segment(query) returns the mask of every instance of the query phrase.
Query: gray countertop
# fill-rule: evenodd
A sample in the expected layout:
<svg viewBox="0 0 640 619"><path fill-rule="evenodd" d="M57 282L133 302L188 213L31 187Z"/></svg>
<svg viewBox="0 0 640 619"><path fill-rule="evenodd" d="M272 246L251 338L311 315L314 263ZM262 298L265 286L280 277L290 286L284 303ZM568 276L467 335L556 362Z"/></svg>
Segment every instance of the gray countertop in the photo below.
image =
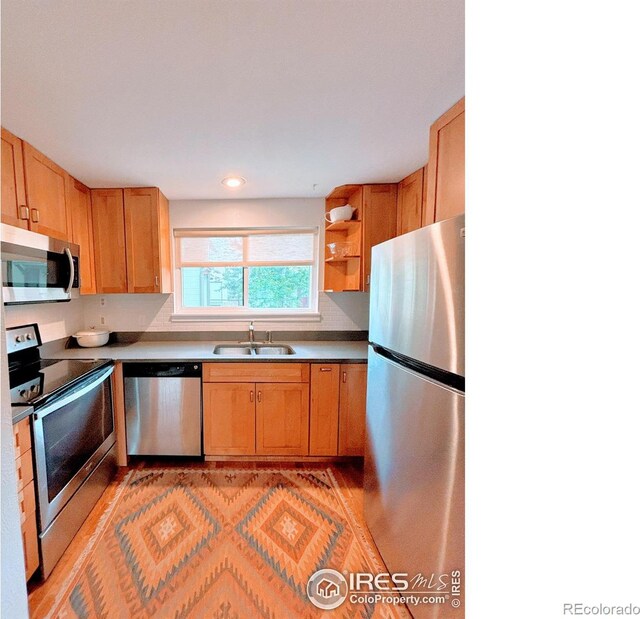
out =
<svg viewBox="0 0 640 619"><path fill-rule="evenodd" d="M32 406L26 405L20 406L12 406L12 423L15 424L33 413L34 410Z"/></svg>
<svg viewBox="0 0 640 619"><path fill-rule="evenodd" d="M221 344L229 345L230 341L143 341L131 343L119 343L93 348L72 348L64 349L48 355L51 359L112 359L116 361L188 361L211 362L239 361L248 362L310 362L314 361L325 362L367 362L367 341L297 341L275 342L273 344L286 343L293 347L295 354L289 355L264 355L259 357L238 355L213 355L214 345Z"/></svg>

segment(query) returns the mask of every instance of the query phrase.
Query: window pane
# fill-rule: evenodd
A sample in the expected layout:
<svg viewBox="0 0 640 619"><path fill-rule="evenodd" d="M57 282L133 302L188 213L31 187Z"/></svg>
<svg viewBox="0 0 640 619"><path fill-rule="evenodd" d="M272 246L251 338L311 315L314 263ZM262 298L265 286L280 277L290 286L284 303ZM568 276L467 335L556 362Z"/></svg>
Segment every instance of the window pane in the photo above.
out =
<svg viewBox="0 0 640 619"><path fill-rule="evenodd" d="M292 261L313 261L314 235L307 233L301 234L276 234L252 235L248 237L248 261L256 262L275 261L287 262Z"/></svg>
<svg viewBox="0 0 640 619"><path fill-rule="evenodd" d="M180 246L181 260L184 263L195 262L241 262L243 259L243 241L241 237L185 237L180 239Z"/></svg>
<svg viewBox="0 0 640 619"><path fill-rule="evenodd" d="M243 269L239 267L183 267L181 271L182 281L183 307L232 307L243 306Z"/></svg>
<svg viewBox="0 0 640 619"><path fill-rule="evenodd" d="M282 266L278 267L248 267L249 279L249 307L254 308L309 308L311 287L311 266Z"/></svg>

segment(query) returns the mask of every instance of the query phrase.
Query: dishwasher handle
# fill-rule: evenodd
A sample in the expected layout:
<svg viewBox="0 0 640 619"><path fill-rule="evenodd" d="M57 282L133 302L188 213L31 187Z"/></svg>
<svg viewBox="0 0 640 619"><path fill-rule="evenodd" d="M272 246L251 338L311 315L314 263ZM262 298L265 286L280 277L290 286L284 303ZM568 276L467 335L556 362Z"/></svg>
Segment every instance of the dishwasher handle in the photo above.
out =
<svg viewBox="0 0 640 619"><path fill-rule="evenodd" d="M146 363L127 363L123 364L123 373L124 377L149 378L201 378L202 374L202 365L199 363Z"/></svg>

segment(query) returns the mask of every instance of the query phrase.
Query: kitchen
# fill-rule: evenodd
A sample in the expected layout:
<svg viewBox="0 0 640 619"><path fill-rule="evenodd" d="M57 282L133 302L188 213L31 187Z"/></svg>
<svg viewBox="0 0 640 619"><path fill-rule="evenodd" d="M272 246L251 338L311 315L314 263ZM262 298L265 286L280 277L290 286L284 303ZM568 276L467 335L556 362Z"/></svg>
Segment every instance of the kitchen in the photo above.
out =
<svg viewBox="0 0 640 619"><path fill-rule="evenodd" d="M345 583L328 581L345 613L368 612L443 618L464 616L464 53L461 4L451 2L443 13L419 3L402 10L381 2L386 20L351 6L349 17L312 5L295 18L275 23L267 8L248 16L247 5L198 7L188 16L191 38L177 28L186 18L176 2L156 11L139 1L130 21L97 3L72 12L63 3L45 10L3 2L2 230L3 254L3 349L13 408L3 401L3 426L11 424L22 545L12 567L24 560L31 617L60 613L146 617L161 609L189 608L196 615L217 604L245 617L265 608L273 616L306 616L334 607L308 593L320 568L379 573L436 573L445 579L450 601L395 608L341 598ZM415 82L402 93L380 90L400 68ZM285 63L304 86L283 94L279 63ZM51 92L52 106L42 96L57 65L68 92ZM411 544L405 527L418 516L428 531L421 544ZM419 415L416 406L435 412L408 433L394 431ZM335 53L304 44L302 31L317 44L331 31ZM429 61L409 69L401 62L418 47ZM262 19L282 34L279 42L256 26ZM358 77L348 115L344 94ZM136 25L143 16L151 29L140 38ZM399 114L407 118L373 131L375 126ZM95 582L106 588L104 600L90 593ZM428 33L446 28L446 46ZM313 63L327 73L304 77ZM321 109L339 104L341 111L321 116ZM256 88L264 99L263 108L254 105ZM180 38L165 47L162 34ZM374 92L380 103L362 107ZM28 50L22 42L36 25ZM388 457L401 446L407 457ZM295 45L304 58L290 60ZM330 91L338 76L344 89Z"/></svg>

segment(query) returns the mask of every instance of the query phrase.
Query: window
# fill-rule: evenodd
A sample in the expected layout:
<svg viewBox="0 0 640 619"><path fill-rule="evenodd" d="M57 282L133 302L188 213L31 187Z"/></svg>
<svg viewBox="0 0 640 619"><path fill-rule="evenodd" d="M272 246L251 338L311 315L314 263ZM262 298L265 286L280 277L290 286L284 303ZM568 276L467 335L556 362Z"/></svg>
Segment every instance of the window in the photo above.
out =
<svg viewBox="0 0 640 619"><path fill-rule="evenodd" d="M174 233L176 242L176 311L183 316L244 317L249 315L306 314L317 313L317 229L239 229L185 230L175 229Z"/></svg>

